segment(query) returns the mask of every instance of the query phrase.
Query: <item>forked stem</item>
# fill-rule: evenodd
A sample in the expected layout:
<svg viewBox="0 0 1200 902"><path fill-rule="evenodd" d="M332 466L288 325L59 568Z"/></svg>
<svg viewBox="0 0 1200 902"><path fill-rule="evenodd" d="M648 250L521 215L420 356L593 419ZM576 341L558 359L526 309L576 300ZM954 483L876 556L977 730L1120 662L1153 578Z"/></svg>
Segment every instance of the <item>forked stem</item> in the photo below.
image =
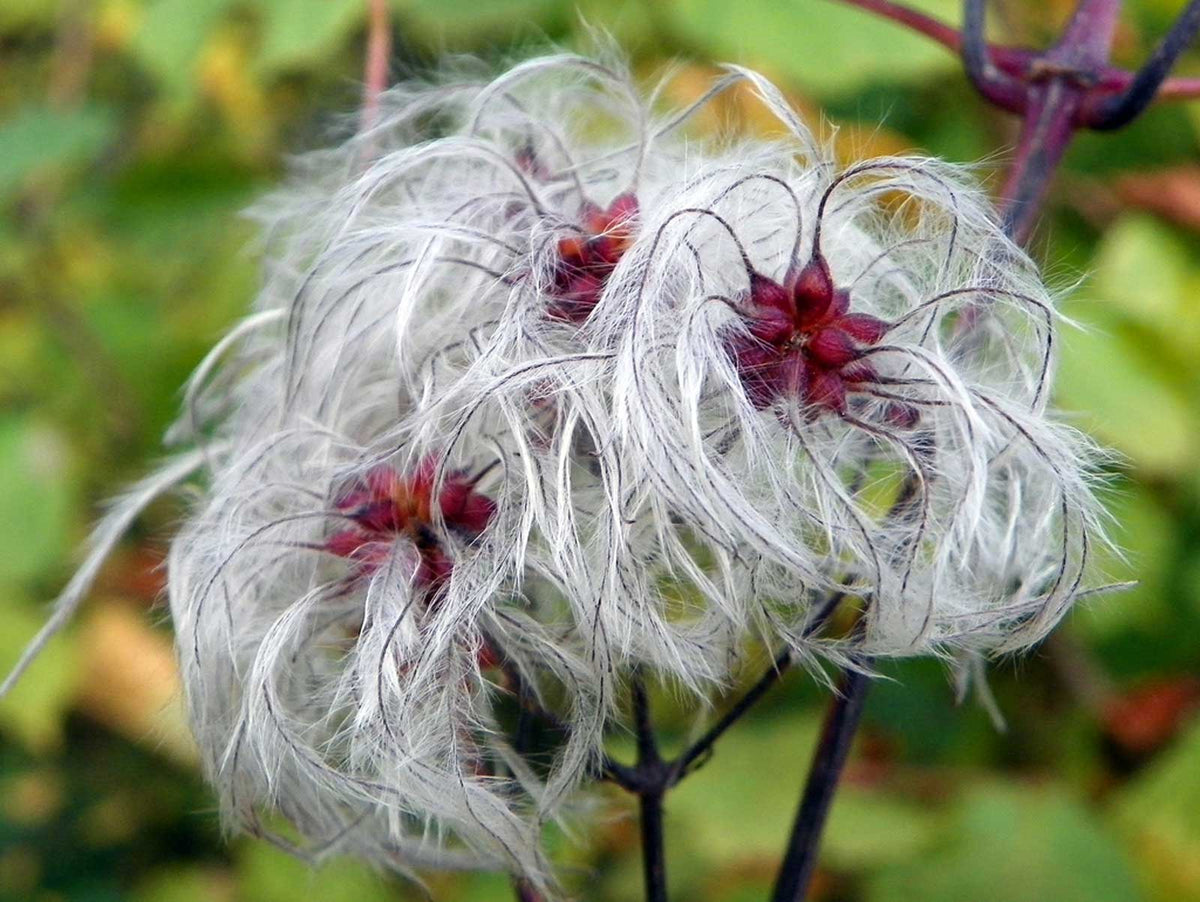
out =
<svg viewBox="0 0 1200 902"><path fill-rule="evenodd" d="M665 774L665 766L659 754L651 720L648 696L643 676L639 672L634 674L632 686L634 717L638 749L637 770L644 783L639 790L642 846L645 894L647 902L667 902L667 894L663 812L663 800L668 784Z"/></svg>

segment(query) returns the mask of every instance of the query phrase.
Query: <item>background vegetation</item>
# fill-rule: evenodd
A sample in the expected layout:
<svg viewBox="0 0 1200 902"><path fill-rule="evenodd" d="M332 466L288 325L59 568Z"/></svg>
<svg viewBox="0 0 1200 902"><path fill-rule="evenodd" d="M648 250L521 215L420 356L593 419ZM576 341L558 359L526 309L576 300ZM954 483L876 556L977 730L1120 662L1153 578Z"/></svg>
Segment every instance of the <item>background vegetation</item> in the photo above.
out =
<svg viewBox="0 0 1200 902"><path fill-rule="evenodd" d="M1067 334L1059 401L1127 459L1109 493L1115 528L1130 560L1109 562L1113 577L1138 577L1139 588L1081 610L1035 655L997 666L993 682L1010 727L999 735L975 703L959 705L938 665L897 665L875 690L824 849L818 898L870 902L1169 902L1200 899L1200 431L1200 102L1158 107L1120 135L1083 136L1069 156L1035 248L1056 280L1082 279L1066 309L1090 329ZM99 502L145 468L178 404L177 386L256 290L255 231L236 214L281 175L287 153L319 145L333 116L356 107L365 39L365 0L3 0L0 4L0 670L6 669L67 577ZM314 874L261 843L222 840L182 722L157 566L176 511L167 503L154 509L109 568L83 617L0 706L0 899L85 902L291 902L302 894L321 902L419 899L419 891L342 862ZM671 90L684 100L702 90L714 60L730 59L765 69L814 117L839 128L838 147L847 155L913 149L998 169L1013 138L1012 121L983 107L943 49L829 0L393 0L394 74L422 69L448 50L505 58L552 42L581 43L585 21L612 31L648 74L670 59L683 60ZM769 885L812 747L824 693L795 673L718 746L716 758L668 799L668 843L674 897L689 902L760 900ZM587 902L640 898L636 833L627 799L608 794L584 845L557 841ZM990 13L997 38L1042 45L1069 13L1069 0L1005 0ZM1118 36L1118 57L1136 64L1178 10L1179 0L1137 0ZM482 902L511 898L503 877L430 877L436 898ZM661 700L666 738L681 740L693 717ZM755 114L728 104L710 122L760 127ZM953 0L926 0L921 7L956 22ZM1182 71L1200 73L1200 55L1192 54Z"/></svg>

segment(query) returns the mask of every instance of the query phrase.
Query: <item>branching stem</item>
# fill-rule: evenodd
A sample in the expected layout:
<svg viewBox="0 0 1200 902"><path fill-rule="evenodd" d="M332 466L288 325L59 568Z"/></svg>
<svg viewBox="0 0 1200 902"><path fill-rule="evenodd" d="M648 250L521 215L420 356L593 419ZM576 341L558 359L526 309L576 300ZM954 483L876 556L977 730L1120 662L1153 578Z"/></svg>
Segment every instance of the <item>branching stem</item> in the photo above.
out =
<svg viewBox="0 0 1200 902"><path fill-rule="evenodd" d="M663 831L663 798L668 787L667 768L659 754L651 717L648 695L642 673L635 672L632 682L633 710L638 752L636 768L641 782L639 790L645 895L647 902L667 902L666 870Z"/></svg>
<svg viewBox="0 0 1200 902"><path fill-rule="evenodd" d="M964 23L961 32L940 21L888 0L843 0L913 30L960 54L969 81L990 104L1021 116L1022 122L1014 160L1000 194L1006 230L1020 245L1029 242L1044 198L1059 164L1077 130L1114 130L1129 124L1155 100L1200 97L1200 79L1168 79L1172 66L1200 32L1200 0L1191 0L1140 70L1133 73L1111 65L1110 54L1123 0L1080 0L1058 43L1045 50L988 45L985 36L985 0L964 0Z"/></svg>

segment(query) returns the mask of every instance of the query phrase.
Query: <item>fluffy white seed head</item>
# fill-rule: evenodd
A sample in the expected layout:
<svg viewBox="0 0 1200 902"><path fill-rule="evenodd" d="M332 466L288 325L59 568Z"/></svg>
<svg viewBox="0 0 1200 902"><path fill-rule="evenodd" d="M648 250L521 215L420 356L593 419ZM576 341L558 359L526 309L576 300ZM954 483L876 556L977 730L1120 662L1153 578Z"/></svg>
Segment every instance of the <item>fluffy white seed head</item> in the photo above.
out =
<svg viewBox="0 0 1200 902"><path fill-rule="evenodd" d="M81 600L98 561L148 498L193 474L198 490L169 556L170 605L193 728L229 824L308 856L350 853L389 867L496 867L548 884L538 833L595 763L630 667L648 668L701 694L724 681L751 640L786 641L803 659L861 665L866 656L1010 651L1039 640L1088 586L1086 562L1099 517L1089 485L1095 449L1047 413L1057 323L1053 299L1030 260L1003 236L988 204L963 170L926 158L885 158L840 167L762 76L733 67L693 108L661 111L618 64L562 55L524 62L494 80L469 74L392 89L372 130L298 162L291 183L256 209L265 231L264 283L253 312L214 349L187 386L185 411L169 439L190 449L131 494L103 526L94 557L62 598L48 636ZM735 82L748 83L781 123L776 141L685 140L690 114ZM554 759L530 763L507 730L520 707L537 710L562 739ZM280 815L298 836L286 840L271 824Z"/></svg>
<svg viewBox="0 0 1200 902"><path fill-rule="evenodd" d="M1083 585L1089 541L1098 533L1098 509L1089 484L1097 455L1086 439L1047 415L1057 322L1053 299L1027 257L1002 236L987 203L959 170L930 159L878 159L840 168L802 139L765 151L741 147L696 169L664 205L645 213L642 236L614 274L588 331L595 346L611 348L612 462L632 488L618 515L623 525L651 521L663 558L686 568L699 546L727 561L724 582L690 581L741 628L780 634L803 654L912 655L961 647L1008 651L1037 641L1056 623ZM822 636L829 592L860 598L863 614L849 635Z"/></svg>

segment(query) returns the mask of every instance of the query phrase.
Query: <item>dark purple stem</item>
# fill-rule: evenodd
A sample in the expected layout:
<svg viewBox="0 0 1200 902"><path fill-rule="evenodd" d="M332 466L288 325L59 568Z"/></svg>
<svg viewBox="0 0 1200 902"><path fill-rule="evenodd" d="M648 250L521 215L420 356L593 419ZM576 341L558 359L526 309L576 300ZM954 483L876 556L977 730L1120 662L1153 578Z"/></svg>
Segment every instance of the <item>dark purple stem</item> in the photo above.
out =
<svg viewBox="0 0 1200 902"><path fill-rule="evenodd" d="M803 902L815 870L821 835L864 708L870 678L859 671L845 671L839 690L827 713L818 747L815 752L780 872L771 898L773 902Z"/></svg>
<svg viewBox="0 0 1200 902"><path fill-rule="evenodd" d="M665 861L665 850L663 838L663 804L664 792L645 792L640 797L640 811L645 897L650 902L666 902L667 896Z"/></svg>
<svg viewBox="0 0 1200 902"><path fill-rule="evenodd" d="M792 655L790 649L786 648L780 652L758 680L708 731L684 751L672 764L672 784L684 778L710 753L717 740L752 707L756 704L790 667Z"/></svg>
<svg viewBox="0 0 1200 902"><path fill-rule="evenodd" d="M1099 69L1107 65L1123 0L1081 0L1068 23L1060 40L1050 55L1061 54L1059 58L1081 69L1092 68Z"/></svg>
<svg viewBox="0 0 1200 902"><path fill-rule="evenodd" d="M528 687L524 683L515 667L509 667L510 682L518 700L518 710L513 749L518 756L525 756L529 751L532 726L534 701L531 697ZM517 878L512 882L516 902L546 902L541 893L525 878Z"/></svg>
<svg viewBox="0 0 1200 902"><path fill-rule="evenodd" d="M640 673L635 673L632 683L633 709L638 751L636 770L642 783L639 790L645 895L647 902L667 902L665 851L663 835L663 800L668 784L668 769L660 757L650 715L649 702L644 681Z"/></svg>
<svg viewBox="0 0 1200 902"><path fill-rule="evenodd" d="M1019 244L1028 244L1048 188L1079 125L1080 112L1107 65L1122 0L1081 0L1058 43L1030 65L1025 91L1026 97L1016 155L1001 192L1006 232ZM967 0L968 4L982 2L978 0Z"/></svg>
<svg viewBox="0 0 1200 902"><path fill-rule="evenodd" d="M1020 80L995 64L985 39L985 0L966 0L964 7L964 24L961 42L961 55L965 72L974 87L991 103L1017 113L1023 108L1025 89Z"/></svg>
<svg viewBox="0 0 1200 902"><path fill-rule="evenodd" d="M513 882L515 899L519 902L545 902L544 898L526 879L520 878Z"/></svg>
<svg viewBox="0 0 1200 902"><path fill-rule="evenodd" d="M1088 124L1095 130L1112 130L1121 128L1140 115L1162 90L1167 76L1180 54L1195 38L1200 26L1200 0L1191 0L1172 28L1158 45L1148 62L1136 75L1123 93L1099 104Z"/></svg>
<svg viewBox="0 0 1200 902"><path fill-rule="evenodd" d="M1032 95L1031 102L1024 115L1016 152L1000 195L1003 206L1003 223L1005 232L1019 244L1027 243L1038 220L1042 203L1058 166L1074 135L1073 119L1080 101L1061 80L1053 79Z"/></svg>

